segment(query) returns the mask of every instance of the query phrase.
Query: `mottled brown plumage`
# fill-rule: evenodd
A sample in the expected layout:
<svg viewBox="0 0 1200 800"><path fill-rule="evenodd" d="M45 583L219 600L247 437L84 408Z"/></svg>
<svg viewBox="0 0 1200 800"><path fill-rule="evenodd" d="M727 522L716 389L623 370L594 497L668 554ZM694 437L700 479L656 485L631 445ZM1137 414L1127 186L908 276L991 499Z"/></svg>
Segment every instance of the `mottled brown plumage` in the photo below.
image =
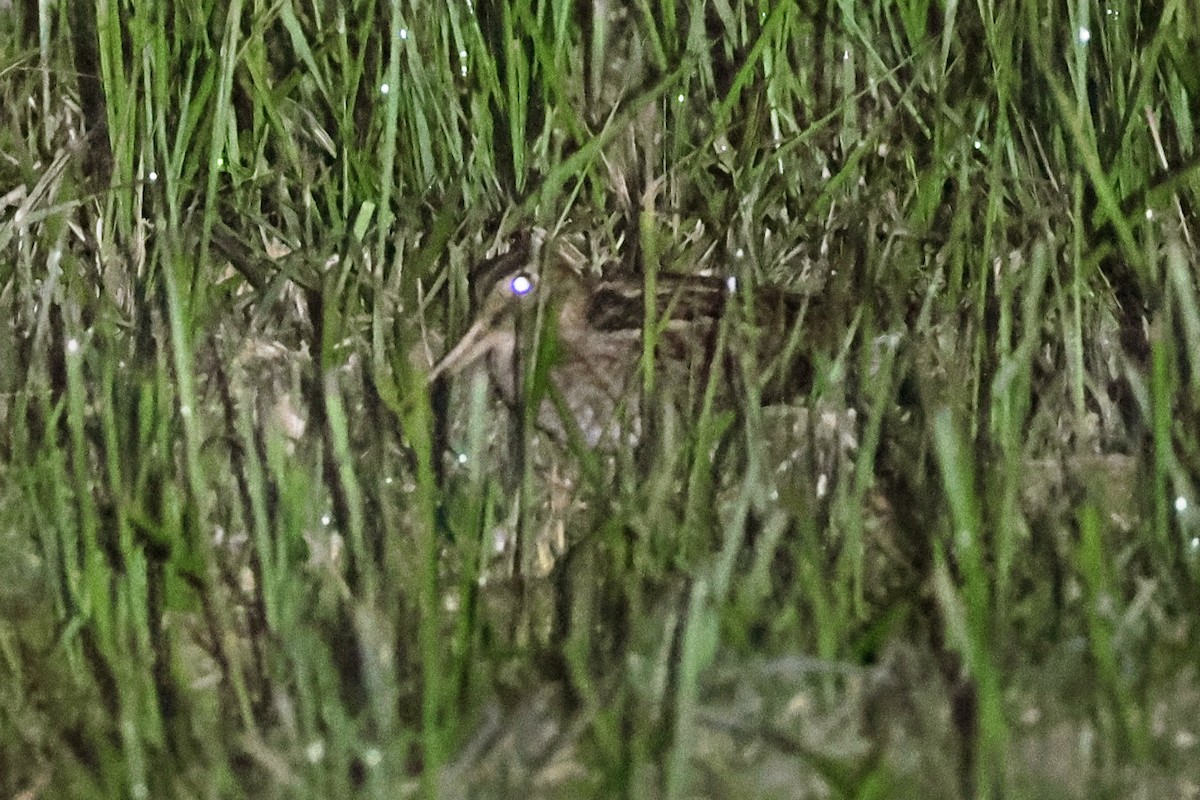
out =
<svg viewBox="0 0 1200 800"><path fill-rule="evenodd" d="M644 383L641 369L647 313L645 281L616 278L592 278L572 266L566 250L547 245L545 254L535 240L481 266L472 277L476 296L475 323L430 372L430 380L457 373L484 358L497 388L510 404L517 400L527 366L532 362L532 343L540 308L545 309L543 335L551 335L556 348L548 372L551 393L557 392L589 445L636 436ZM738 353L751 353L753 373L765 403L786 402L802 397L811 387L813 352L834 345L827 335L813 336L814 311L805 297L768 287L757 289L748 301L729 278L659 273L655 282L654 385L659 393L686 407L694 407L715 368L721 368L719 402L730 403ZM538 425L562 437L567 429L549 397L539 410ZM722 352L716 352L722 320L729 323Z"/></svg>

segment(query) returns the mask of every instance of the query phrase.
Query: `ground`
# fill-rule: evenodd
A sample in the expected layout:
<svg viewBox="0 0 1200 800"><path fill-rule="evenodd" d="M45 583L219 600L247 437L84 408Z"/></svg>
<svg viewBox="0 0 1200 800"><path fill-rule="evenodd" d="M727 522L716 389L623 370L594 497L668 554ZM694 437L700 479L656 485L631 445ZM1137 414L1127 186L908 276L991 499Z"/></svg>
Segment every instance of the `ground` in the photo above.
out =
<svg viewBox="0 0 1200 800"><path fill-rule="evenodd" d="M0 795L20 797L913 797L1197 797L1197 655L1200 293L1194 276L1196 38L1185 8L1068 3L538 2L188 4L0 4L0 540ZM643 397L610 441L589 446L539 422L564 351L543 313L523 405L502 399L484 363L431 383L427 373L479 314L480 265L531 231L570 245L584 274L642 288L662 274L733 280L740 310L678 391ZM758 362L767 287L819 311L789 320L809 369L800 391L778 392ZM657 344L657 332L636 320L628 332Z"/></svg>

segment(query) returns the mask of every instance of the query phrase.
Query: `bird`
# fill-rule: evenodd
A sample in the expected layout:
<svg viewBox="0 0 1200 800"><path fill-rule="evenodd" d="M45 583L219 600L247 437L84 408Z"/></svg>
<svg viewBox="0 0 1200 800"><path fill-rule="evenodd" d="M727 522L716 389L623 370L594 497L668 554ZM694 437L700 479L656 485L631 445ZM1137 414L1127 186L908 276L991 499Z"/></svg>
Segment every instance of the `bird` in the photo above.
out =
<svg viewBox="0 0 1200 800"><path fill-rule="evenodd" d="M461 338L427 371L430 384L485 361L494 386L510 407L519 408L529 366L545 367L545 391L536 414L537 427L562 440L577 432L589 446L635 441L641 432L640 419L646 389L695 408L715 368L725 372L718 376L718 402L728 405L735 391L736 357L739 347L749 353L764 404L800 399L812 388L815 354L834 345L827 325L808 325L815 316L811 297L765 285L756 287L745 302L734 277L660 271L652 281L625 276L593 276L580 267L580 253L567 242L547 243L544 232L536 231L520 235L507 253L482 263L472 272L473 321ZM542 338L549 337L549 354L538 357L532 346L541 318ZM734 315L723 345L719 344L722 321ZM648 379L644 364L649 350L654 354ZM647 303L647 288L654 292L654 302Z"/></svg>

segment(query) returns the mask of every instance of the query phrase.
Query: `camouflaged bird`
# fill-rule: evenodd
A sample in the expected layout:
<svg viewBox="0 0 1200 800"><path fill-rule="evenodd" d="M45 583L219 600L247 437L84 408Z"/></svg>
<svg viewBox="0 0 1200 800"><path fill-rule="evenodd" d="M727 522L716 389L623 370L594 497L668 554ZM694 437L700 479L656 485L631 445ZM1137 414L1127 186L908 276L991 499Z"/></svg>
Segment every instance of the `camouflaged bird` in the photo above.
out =
<svg viewBox="0 0 1200 800"><path fill-rule="evenodd" d="M548 242L538 232L521 238L508 253L481 264L471 276L475 307L473 324L428 374L431 382L485 360L495 387L510 405L519 405L528 368L538 362L533 343L538 333L552 343L543 357L548 386L537 415L538 426L562 439L575 426L589 446L639 436L644 389L650 387L682 408L696 409L714 368L723 370L716 383L718 404L728 405L736 395L734 375L747 374L758 383L763 403L790 402L804 397L812 387L814 356L837 345L828 325L816 325L818 308L805 296L766 286L745 293L732 278L659 272L653 281L588 275L568 244ZM738 355L750 353L749 370L738 369ZM644 355L652 349L653 366L648 380ZM648 283L654 289L654 303L646 303ZM653 325L653 336L646 337L646 324Z"/></svg>

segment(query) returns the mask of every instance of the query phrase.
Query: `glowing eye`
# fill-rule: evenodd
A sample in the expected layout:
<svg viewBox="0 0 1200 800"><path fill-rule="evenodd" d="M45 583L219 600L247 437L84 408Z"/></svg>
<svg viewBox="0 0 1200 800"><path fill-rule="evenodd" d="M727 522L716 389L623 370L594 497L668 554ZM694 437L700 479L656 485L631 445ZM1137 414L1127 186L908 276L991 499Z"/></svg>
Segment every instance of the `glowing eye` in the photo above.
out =
<svg viewBox="0 0 1200 800"><path fill-rule="evenodd" d="M523 273L517 275L511 279L509 287L513 294L517 296L524 296L531 292L533 288L533 282L528 275Z"/></svg>

